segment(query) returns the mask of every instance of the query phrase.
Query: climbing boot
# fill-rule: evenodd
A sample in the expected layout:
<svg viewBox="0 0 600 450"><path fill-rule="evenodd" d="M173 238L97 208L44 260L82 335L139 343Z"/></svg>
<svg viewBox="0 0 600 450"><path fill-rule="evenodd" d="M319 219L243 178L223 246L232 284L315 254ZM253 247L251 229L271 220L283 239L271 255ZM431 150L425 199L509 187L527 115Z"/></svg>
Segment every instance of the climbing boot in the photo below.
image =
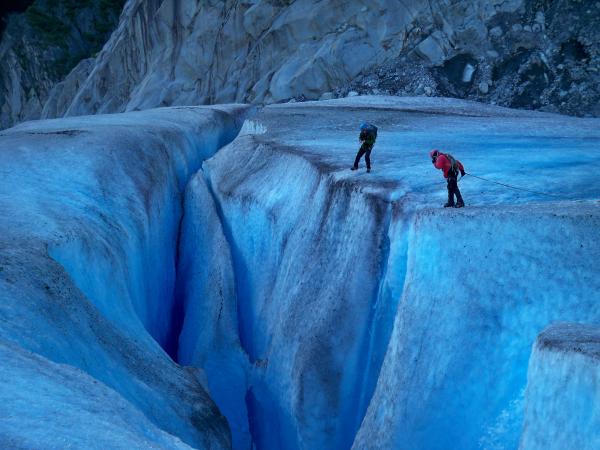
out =
<svg viewBox="0 0 600 450"><path fill-rule="evenodd" d="M350 168L352 169L350 170L354 171L358 169L359 168L354 166Z"/></svg>
<svg viewBox="0 0 600 450"><path fill-rule="evenodd" d="M464 207L464 202L462 201L458 201L455 206L456 208L460 208Z"/></svg>
<svg viewBox="0 0 600 450"><path fill-rule="evenodd" d="M371 170L369 167L367 170L367 173L370 173L371 171Z"/></svg>
<svg viewBox="0 0 600 450"><path fill-rule="evenodd" d="M449 203L444 204L445 209L446 208L450 207L454 207L456 205L453 203L447 202Z"/></svg>

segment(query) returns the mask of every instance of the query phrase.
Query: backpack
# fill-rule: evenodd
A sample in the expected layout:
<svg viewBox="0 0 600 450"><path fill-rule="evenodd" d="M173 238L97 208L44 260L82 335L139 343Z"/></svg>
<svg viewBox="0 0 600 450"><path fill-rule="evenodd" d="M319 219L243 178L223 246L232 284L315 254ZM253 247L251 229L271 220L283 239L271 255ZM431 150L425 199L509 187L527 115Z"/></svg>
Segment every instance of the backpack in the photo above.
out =
<svg viewBox="0 0 600 450"><path fill-rule="evenodd" d="M378 129L375 125L368 123L362 123L360 128L361 132L361 137L365 136L365 141L371 141L371 143L374 143L377 137L377 133Z"/></svg>
<svg viewBox="0 0 600 450"><path fill-rule="evenodd" d="M444 155L448 160L450 162L451 168L450 166L450 171L454 173L454 174L458 174L459 170L457 165L456 160L452 155L448 153L444 153Z"/></svg>

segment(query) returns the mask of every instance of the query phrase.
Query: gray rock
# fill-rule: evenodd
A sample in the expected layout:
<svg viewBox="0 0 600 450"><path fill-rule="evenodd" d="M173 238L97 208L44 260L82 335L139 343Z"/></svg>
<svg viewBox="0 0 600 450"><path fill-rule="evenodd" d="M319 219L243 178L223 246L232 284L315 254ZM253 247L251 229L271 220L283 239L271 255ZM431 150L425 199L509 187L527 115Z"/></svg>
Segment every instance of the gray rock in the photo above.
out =
<svg viewBox="0 0 600 450"><path fill-rule="evenodd" d="M520 24L514 24L511 29L515 32L519 32L523 30L523 26Z"/></svg>
<svg viewBox="0 0 600 450"><path fill-rule="evenodd" d="M532 27L529 25L525 25L523 28L524 31L528 32L532 32Z"/></svg>
<svg viewBox="0 0 600 450"><path fill-rule="evenodd" d="M489 31L490 36L497 38L501 37L503 35L503 31L501 27L500 26L496 26Z"/></svg>
<svg viewBox="0 0 600 450"><path fill-rule="evenodd" d="M356 91L349 91L347 95L347 97L355 97L359 95L360 94Z"/></svg>
<svg viewBox="0 0 600 450"><path fill-rule="evenodd" d="M479 91L483 94L488 94L489 90L489 86L487 82L480 82L478 86Z"/></svg>
<svg viewBox="0 0 600 450"><path fill-rule="evenodd" d="M545 16L543 12L541 11L537 11L535 17L535 22L543 26L545 25Z"/></svg>
<svg viewBox="0 0 600 450"><path fill-rule="evenodd" d="M335 98L335 96L333 92L326 92L322 94L319 99L322 100L330 100Z"/></svg>
<svg viewBox="0 0 600 450"><path fill-rule="evenodd" d="M89 76L93 69L95 61L93 58L82 60L65 79L65 80L55 85L48 95L48 98L41 112L41 118L51 118L60 116L67 108L86 78Z"/></svg>
<svg viewBox="0 0 600 450"><path fill-rule="evenodd" d="M417 50L418 53L431 64L436 65L440 64L445 59L446 51L446 45L444 45L444 39L442 33L436 32L428 37L418 45Z"/></svg>
<svg viewBox="0 0 600 450"><path fill-rule="evenodd" d="M250 4L232 1L214 2L196 2L188 0L168 0L152 2L129 0L123 14L120 27L98 57L94 71L75 96L65 114L69 115L141 109L161 105L192 104L227 102L278 102L302 94L308 99L318 99L322 93L349 82L365 70L399 54L405 45L414 43L403 41L406 31L413 28L417 15L428 13L428 5L410 1L400 6L390 0L362 11L363 5L357 2L303 0L295 2L278 2L259 0ZM119 80L109 92L103 89L104 80Z"/></svg>
<svg viewBox="0 0 600 450"><path fill-rule="evenodd" d="M438 0L433 15L427 2L384 0L365 7L365 2L345 2L341 0L301 0L286 2L268 0L207 2L187 0L128 0L119 27L88 69L78 67L49 95L58 80L46 80L41 72L34 72L35 87L25 81L29 75L8 56L5 72L11 74L0 87L0 101L4 93L9 105L0 110L10 123L28 118L86 114L142 109L157 106L236 102L270 103L298 99L319 99L324 93L336 91L336 96L344 96L348 91L416 94L419 84L432 87L432 92L448 92L455 96L477 98L478 92L461 86L462 70L467 62L489 57L488 64L510 63L491 68L501 77L494 92L501 104L512 104L515 96L527 104L524 82L515 78L515 65L511 63L520 47L527 58L543 49L557 49L546 64L549 68L561 62L559 47L571 39L580 39L592 56L599 53L600 33L590 25L576 36L562 25L551 23L547 35L541 36L546 18L537 13L533 21L536 34L522 32L521 24L513 25L518 32L503 32L508 20L523 17L532 0L505 0L495 6L486 1ZM552 101L550 93L561 81L554 78L542 95L544 103ZM577 30L586 24L575 20L576 7L573 13L566 9L564 23L577 24ZM418 66L419 76L414 80L399 73ZM594 108L599 99L594 90L583 108ZM478 81L490 79L480 61ZM596 74L584 70L576 76L587 78Z"/></svg>
<svg viewBox="0 0 600 450"><path fill-rule="evenodd" d="M0 47L0 128L9 127L19 122L39 118L52 88L63 79L78 61L88 57L99 50L102 43L106 41L118 20L119 12L117 2L100 5L101 2L68 2L64 0L46 1L38 0L31 6L33 14L13 14L8 17L6 30L1 34ZM73 99L75 92L71 92L64 100L67 104ZM48 26L36 22L35 17L42 17ZM60 27L60 34L53 30L57 22Z"/></svg>

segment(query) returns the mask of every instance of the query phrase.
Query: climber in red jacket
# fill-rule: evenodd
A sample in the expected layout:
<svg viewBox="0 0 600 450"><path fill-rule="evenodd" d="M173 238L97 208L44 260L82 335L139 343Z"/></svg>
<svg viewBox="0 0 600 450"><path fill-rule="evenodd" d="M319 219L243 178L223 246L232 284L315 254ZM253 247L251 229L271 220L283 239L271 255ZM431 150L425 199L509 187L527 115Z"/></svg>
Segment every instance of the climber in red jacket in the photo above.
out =
<svg viewBox="0 0 600 450"><path fill-rule="evenodd" d="M465 171L461 162L455 159L449 154L445 154L436 149L435 149L430 152L430 156L435 167L443 171L444 177L447 179L448 201L443 207L455 207L459 208L464 207L464 202L458 187L457 179L459 171L464 178ZM454 198L456 194L456 203L455 205Z"/></svg>

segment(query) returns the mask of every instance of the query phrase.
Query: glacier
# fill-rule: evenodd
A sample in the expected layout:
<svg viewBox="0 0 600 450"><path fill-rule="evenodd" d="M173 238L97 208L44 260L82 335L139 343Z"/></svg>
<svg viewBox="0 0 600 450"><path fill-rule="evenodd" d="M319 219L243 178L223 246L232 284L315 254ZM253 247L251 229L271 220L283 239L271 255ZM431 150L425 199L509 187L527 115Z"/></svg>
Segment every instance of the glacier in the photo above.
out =
<svg viewBox="0 0 600 450"><path fill-rule="evenodd" d="M599 325L600 281L597 276L600 183L595 175L600 167L600 121L507 109L460 100L368 96L319 102L287 103L251 109L245 106L183 107L26 123L0 133L0 209L3 230L0 257L0 350L9 370L0 370L0 419L0 444L61 446L60 437L100 448L123 442L123 447L273 449L492 449L537 448L546 395L563 384L538 335L555 321ZM462 210L442 208L447 192L441 173L432 167L427 153L436 147L461 159L470 174L527 190L517 190L468 175L459 183L468 207ZM358 125L365 120L378 125L380 133L372 155L373 173L349 171L358 147ZM31 422L63 409L69 412L49 420L57 438L30 429ZM20 376L48 395L29 410L23 406L37 396L23 391ZM592 357L583 366L572 357L560 360L588 374L598 370ZM108 417L114 417L107 436L97 432ZM595 391L588 385L582 398L593 398ZM82 419L95 421L88 431Z"/></svg>
<svg viewBox="0 0 600 450"><path fill-rule="evenodd" d="M177 353L177 318L174 312L177 244L185 185L204 160L237 135L247 107L234 105L215 108L172 108L126 114L87 117L26 123L0 133L0 212L2 234L0 246L0 339L3 355L2 384L0 388L0 446L27 445L35 448L60 446L52 432L61 428L63 437L88 448L105 448L118 441L121 448L143 448L145 442L165 443L172 447L227 448L231 445L229 427L205 389L205 376L201 370L179 366L168 356ZM46 431L40 429L36 417L52 422ZM118 426L119 418L128 425Z"/></svg>
<svg viewBox="0 0 600 450"><path fill-rule="evenodd" d="M596 323L600 320L596 305L600 295L595 264L599 253L597 238L600 186L594 174L600 165L598 121L522 112L449 99L393 99L385 96L267 106L245 124L238 138L203 164L201 206L209 194L216 200L213 212L223 223L218 239L197 250L204 262L218 255L226 240L230 245L219 267L232 267L234 278L219 278L216 303L204 306L205 316L228 315L216 337L237 324L240 341L218 337L220 351L239 361L240 344L249 359L247 373L234 374L236 390L224 391L217 403L233 423L248 415L249 433L256 448L517 448L523 419L524 393L531 345L540 331L555 319ZM468 206L465 210L442 210L446 192L440 173L431 167L428 152L432 147L451 152L465 163L468 172L536 192L515 190L468 176L460 183ZM357 125L365 119L380 126L381 133L372 155L374 173L349 170L357 148ZM194 346L193 333L184 331L179 348ZM208 375L209 387L224 381L218 371ZM238 426L238 443L247 443L248 431Z"/></svg>

